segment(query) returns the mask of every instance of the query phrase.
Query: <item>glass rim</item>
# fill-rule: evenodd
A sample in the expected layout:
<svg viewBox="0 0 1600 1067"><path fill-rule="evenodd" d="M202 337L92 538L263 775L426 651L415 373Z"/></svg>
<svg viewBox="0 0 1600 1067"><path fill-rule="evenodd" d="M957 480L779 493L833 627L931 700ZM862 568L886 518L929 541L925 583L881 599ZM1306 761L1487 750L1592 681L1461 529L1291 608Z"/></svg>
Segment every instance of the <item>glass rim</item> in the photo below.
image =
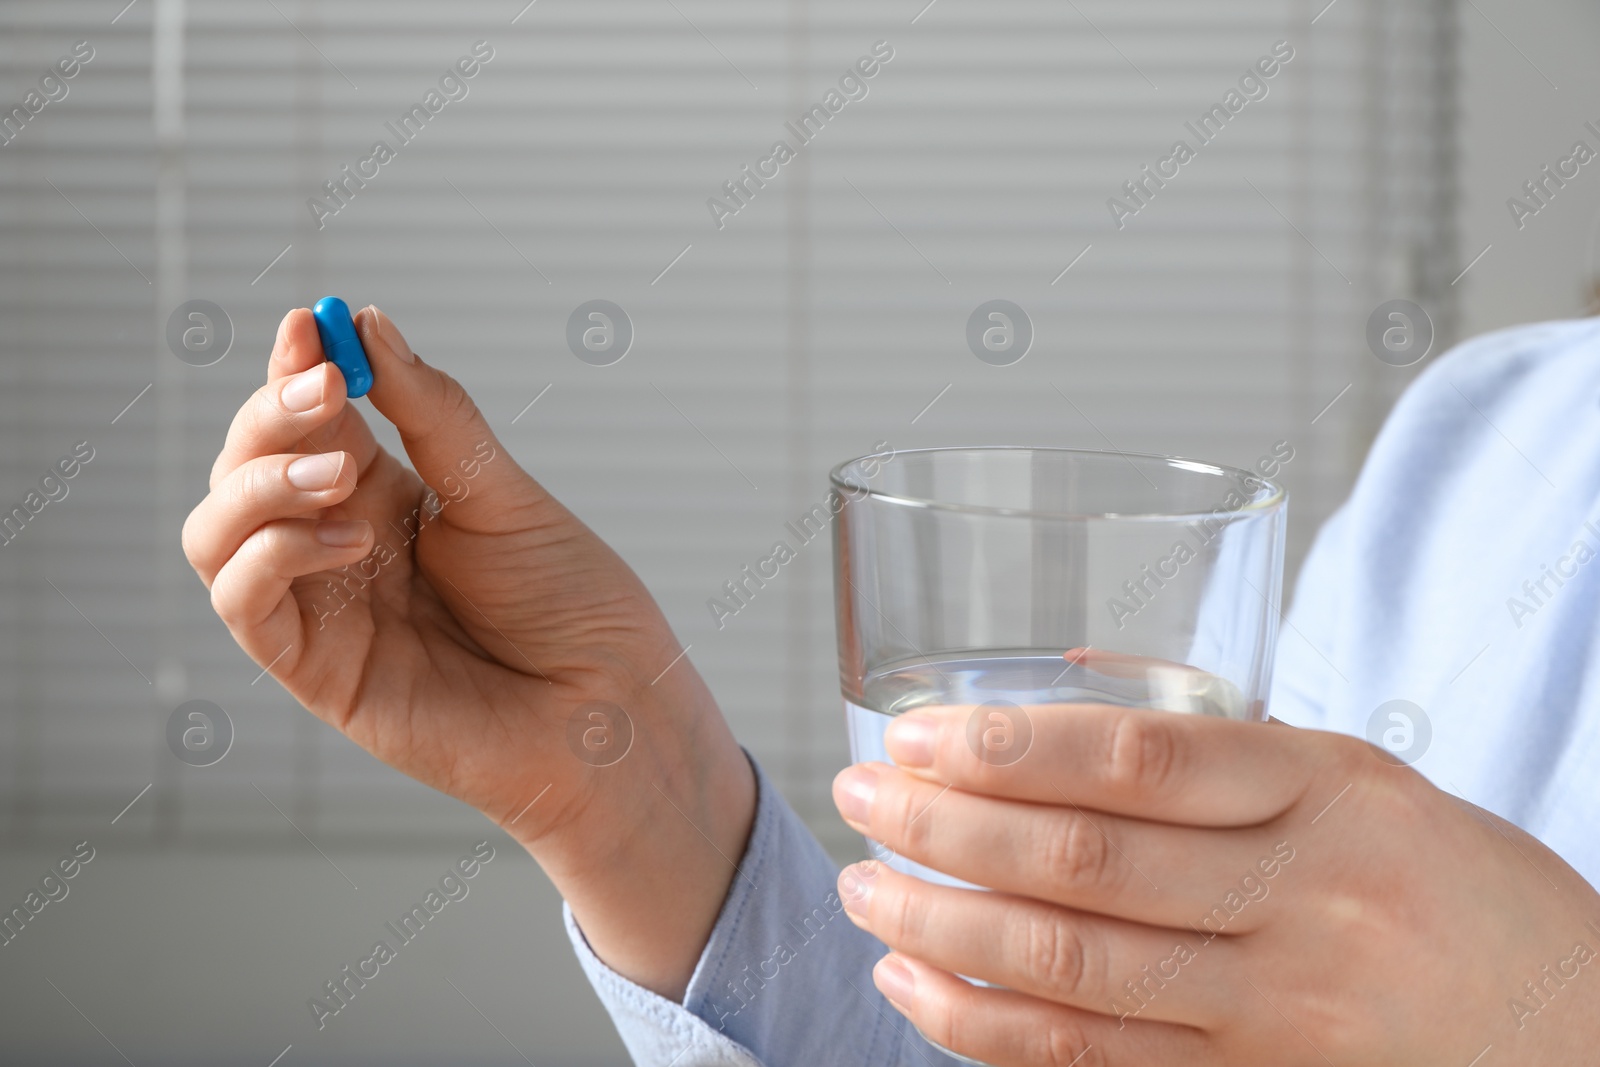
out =
<svg viewBox="0 0 1600 1067"><path fill-rule="evenodd" d="M1076 521L1100 520L1170 522L1221 521L1232 522L1235 518L1253 516L1283 507L1288 493L1278 482L1241 468L1166 454L1053 446L1003 445L974 445L970 446L940 446L912 449L897 449L858 456L838 464L828 472L831 486L854 500L869 496L885 503L917 508L985 516L1052 519ZM1073 512L966 504L888 492L867 485L850 482L843 476L846 469L866 460L941 453L1051 453L1121 459L1138 469L1136 461L1152 461L1193 474L1238 477L1270 489L1269 495L1236 508L1221 506L1211 510L1154 512Z"/></svg>

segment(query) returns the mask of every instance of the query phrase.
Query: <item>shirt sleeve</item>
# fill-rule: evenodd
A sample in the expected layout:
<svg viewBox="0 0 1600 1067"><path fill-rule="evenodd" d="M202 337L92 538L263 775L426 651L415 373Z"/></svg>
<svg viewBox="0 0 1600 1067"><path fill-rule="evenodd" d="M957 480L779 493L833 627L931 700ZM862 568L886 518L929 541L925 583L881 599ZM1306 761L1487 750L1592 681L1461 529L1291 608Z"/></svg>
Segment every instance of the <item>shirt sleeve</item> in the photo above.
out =
<svg viewBox="0 0 1600 1067"><path fill-rule="evenodd" d="M944 1067L957 1062L930 1044L877 992L869 972L887 948L849 921L835 887L837 868L757 765L758 808L750 841L681 1005L643 988L610 969L591 949L568 908L564 908L568 933L579 960L638 1067L812 1067L820 1063L847 1063L873 1067Z"/></svg>

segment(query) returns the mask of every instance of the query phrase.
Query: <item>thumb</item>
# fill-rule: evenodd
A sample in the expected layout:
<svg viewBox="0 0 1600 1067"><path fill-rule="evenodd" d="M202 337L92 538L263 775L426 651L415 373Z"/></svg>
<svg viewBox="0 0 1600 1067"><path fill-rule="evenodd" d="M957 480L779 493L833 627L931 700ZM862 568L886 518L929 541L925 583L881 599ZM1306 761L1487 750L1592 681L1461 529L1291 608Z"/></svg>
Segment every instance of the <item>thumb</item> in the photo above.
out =
<svg viewBox="0 0 1600 1067"><path fill-rule="evenodd" d="M405 449L420 478L449 506L451 524L478 532L497 533L526 526L533 512L558 505L506 453L469 394L456 380L417 358L389 316L371 304L353 317L375 379L368 395L375 407L396 426Z"/></svg>

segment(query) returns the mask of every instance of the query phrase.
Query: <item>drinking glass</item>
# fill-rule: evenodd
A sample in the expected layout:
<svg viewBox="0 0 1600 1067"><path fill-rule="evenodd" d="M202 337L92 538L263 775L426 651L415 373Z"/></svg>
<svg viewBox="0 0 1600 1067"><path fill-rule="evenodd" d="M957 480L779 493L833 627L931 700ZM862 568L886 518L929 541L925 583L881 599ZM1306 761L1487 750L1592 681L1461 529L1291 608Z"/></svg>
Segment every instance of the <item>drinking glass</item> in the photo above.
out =
<svg viewBox="0 0 1600 1067"><path fill-rule="evenodd" d="M1259 473L1166 456L1056 448L965 447L878 453L846 462L832 470L836 614L841 686L854 761L889 761L882 737L893 717L926 705L971 707L966 738L979 758L1002 766L1024 758L1032 741L1032 717L1064 704L1103 703L1249 720L1263 720L1279 617L1287 495ZM889 866L945 885L968 885L868 843Z"/></svg>

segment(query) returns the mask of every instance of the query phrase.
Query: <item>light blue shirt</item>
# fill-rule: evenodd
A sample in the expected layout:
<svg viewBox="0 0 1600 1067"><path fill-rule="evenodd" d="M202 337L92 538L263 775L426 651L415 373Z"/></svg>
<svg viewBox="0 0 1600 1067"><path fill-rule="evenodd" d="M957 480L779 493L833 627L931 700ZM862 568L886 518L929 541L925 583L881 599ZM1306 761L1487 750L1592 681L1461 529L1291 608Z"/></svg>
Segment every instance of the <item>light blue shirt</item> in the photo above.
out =
<svg viewBox="0 0 1600 1067"><path fill-rule="evenodd" d="M1350 499L1322 529L1308 557L1280 640L1270 712L1290 724L1383 739L1439 787L1501 815L1539 837L1594 885L1600 881L1600 671L1589 671L1600 639L1600 323L1579 320L1522 327L1478 338L1434 362L1402 397L1376 441ZM759 802L751 842L682 1005L665 1000L614 973L591 952L568 912L567 927L580 960L640 1067L809 1067L818 1063L938 1067L955 1062L930 1045L875 991L869 970L886 949L844 916L835 889L836 868L759 769Z"/></svg>

